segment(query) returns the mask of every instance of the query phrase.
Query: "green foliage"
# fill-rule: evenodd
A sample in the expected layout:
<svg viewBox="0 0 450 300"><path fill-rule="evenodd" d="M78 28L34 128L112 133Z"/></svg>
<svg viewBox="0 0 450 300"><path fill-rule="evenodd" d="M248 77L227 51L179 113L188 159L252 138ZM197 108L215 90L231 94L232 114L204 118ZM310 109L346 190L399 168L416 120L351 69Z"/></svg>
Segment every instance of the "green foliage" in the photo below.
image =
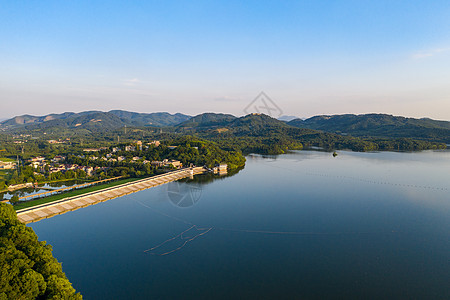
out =
<svg viewBox="0 0 450 300"><path fill-rule="evenodd" d="M336 133L344 133L360 137L372 137L396 139L399 138L409 138L437 142L450 143L450 122L444 121L438 121L424 118L420 119L408 118L383 114L370 114L360 115L344 114L346 115L317 116L304 120L298 119L288 122L288 124L296 127L313 129Z"/></svg>
<svg viewBox="0 0 450 300"><path fill-rule="evenodd" d="M436 143L419 141L415 140L410 142L404 142L406 140L362 138L347 136L304 128L299 128L291 126L283 122L262 114L252 114L243 117L234 119L225 124L206 126L199 124L193 127L188 128L180 126L177 130L181 133L186 133L195 134L203 138L215 141L224 149L231 148L241 151L246 154L250 153L271 154L280 154L290 149L298 149L316 147L323 148L327 150L342 149L349 149L355 151L396 150L412 150L435 149L445 148L445 145Z"/></svg>
<svg viewBox="0 0 450 300"><path fill-rule="evenodd" d="M216 126L220 126L228 124L230 122L235 120L236 118L235 116L227 114L205 113L198 115L178 125L178 127L187 127L185 128L194 127Z"/></svg>
<svg viewBox="0 0 450 300"><path fill-rule="evenodd" d="M159 160L163 158L179 160L186 166L192 163L198 166L204 166L211 167L221 163L227 163L229 170L244 166L245 164L245 159L241 152L233 149L222 149L216 143L190 136L185 136L174 139L165 140L163 145L161 145L142 152L142 155L149 160ZM170 149L165 145L178 146L174 149Z"/></svg>
<svg viewBox="0 0 450 300"><path fill-rule="evenodd" d="M82 299L81 295L75 291L63 272L61 265L52 255L52 248L44 242L40 242L32 229L19 222L11 205L0 203L0 299Z"/></svg>
<svg viewBox="0 0 450 300"><path fill-rule="evenodd" d="M12 205L14 205L19 202L19 197L17 195L13 195L9 201Z"/></svg>

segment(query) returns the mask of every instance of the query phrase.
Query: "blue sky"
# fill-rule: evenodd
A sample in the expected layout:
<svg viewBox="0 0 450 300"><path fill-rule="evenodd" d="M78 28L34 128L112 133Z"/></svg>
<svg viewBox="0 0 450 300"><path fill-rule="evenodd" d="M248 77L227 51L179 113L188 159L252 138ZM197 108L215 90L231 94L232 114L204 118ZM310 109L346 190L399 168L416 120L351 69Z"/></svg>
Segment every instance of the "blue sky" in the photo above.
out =
<svg viewBox="0 0 450 300"><path fill-rule="evenodd" d="M68 111L123 109L142 112L166 111L193 114L209 111L242 115L245 107L262 91L269 95L286 114L304 117L321 114L364 113L375 112L450 120L450 1L311 1L44 1L0 1L0 119L22 114L40 115Z"/></svg>

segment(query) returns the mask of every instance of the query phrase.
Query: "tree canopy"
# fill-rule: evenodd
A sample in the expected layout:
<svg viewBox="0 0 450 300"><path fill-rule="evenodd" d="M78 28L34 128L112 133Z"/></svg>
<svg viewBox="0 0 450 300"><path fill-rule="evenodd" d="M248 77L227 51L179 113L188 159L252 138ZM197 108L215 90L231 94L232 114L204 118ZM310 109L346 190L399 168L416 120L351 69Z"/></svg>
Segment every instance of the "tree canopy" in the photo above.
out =
<svg viewBox="0 0 450 300"><path fill-rule="evenodd" d="M0 203L0 300L9 299L82 299L81 295L75 291L71 284L62 270L61 264L52 256L52 247L44 241L38 241L38 238L33 229L26 226L19 221L12 206L4 203Z"/></svg>

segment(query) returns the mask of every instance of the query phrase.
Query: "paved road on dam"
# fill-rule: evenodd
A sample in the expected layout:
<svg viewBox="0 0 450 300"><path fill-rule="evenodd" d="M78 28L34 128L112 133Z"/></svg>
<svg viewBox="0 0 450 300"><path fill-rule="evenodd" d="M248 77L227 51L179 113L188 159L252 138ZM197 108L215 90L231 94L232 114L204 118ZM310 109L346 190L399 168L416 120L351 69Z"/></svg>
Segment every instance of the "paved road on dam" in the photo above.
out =
<svg viewBox="0 0 450 300"><path fill-rule="evenodd" d="M164 174L151 177L96 191L60 200L23 209L17 211L17 218L23 223L27 224L51 217L101 202L105 201L149 188L195 175L204 173L207 170L201 167L195 168L188 168L169 172Z"/></svg>

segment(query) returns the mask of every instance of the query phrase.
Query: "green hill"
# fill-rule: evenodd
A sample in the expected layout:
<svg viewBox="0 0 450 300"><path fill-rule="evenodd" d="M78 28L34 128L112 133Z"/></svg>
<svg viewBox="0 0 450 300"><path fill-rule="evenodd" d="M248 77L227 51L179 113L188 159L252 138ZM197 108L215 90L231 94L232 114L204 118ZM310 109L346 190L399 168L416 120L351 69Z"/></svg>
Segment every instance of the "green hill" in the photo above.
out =
<svg viewBox="0 0 450 300"><path fill-rule="evenodd" d="M60 129L83 129L96 132L120 128L126 126L133 126L137 127L146 126L162 127L169 126L174 126L191 118L189 116L177 113L173 115L165 112L157 113L138 113L119 110L114 110L109 112L93 111L89 111L77 113L68 112L61 114L51 114L43 116L32 116L28 115L18 116L0 123L0 127L6 130L47 130L59 128Z"/></svg>
<svg viewBox="0 0 450 300"><path fill-rule="evenodd" d="M360 137L397 138L408 138L439 142L450 143L450 122L444 121L439 121L426 118L422 119L409 118L384 114L368 114L362 115L344 114L346 115L316 116L305 120L297 119L286 123L292 126L302 128L306 128L341 134L345 134Z"/></svg>
<svg viewBox="0 0 450 300"><path fill-rule="evenodd" d="M229 114L213 113L204 113L193 117L186 121L178 125L177 127L182 128L186 128L207 127L212 127L225 126L236 119L238 119L234 116Z"/></svg>
<svg viewBox="0 0 450 300"><path fill-rule="evenodd" d="M389 150L415 150L441 148L445 146L426 142L422 142L405 139L384 139L362 138L331 133L305 128L298 128L290 125L284 122L263 114L251 114L237 118L232 116L220 114L213 114L209 113L193 117L190 121L181 124L174 129L179 133L196 135L216 142L226 149L237 149L245 153L250 153L252 152L270 154L278 154L290 149L301 149L305 147L320 147L328 150L335 149L350 149L356 151Z"/></svg>
<svg viewBox="0 0 450 300"><path fill-rule="evenodd" d="M170 114L166 112L148 113L139 113L120 110L113 110L108 112L118 117L119 117L122 122L132 126L155 126L159 127L166 126L174 126L183 122L191 118L190 116L179 113L174 114Z"/></svg>

